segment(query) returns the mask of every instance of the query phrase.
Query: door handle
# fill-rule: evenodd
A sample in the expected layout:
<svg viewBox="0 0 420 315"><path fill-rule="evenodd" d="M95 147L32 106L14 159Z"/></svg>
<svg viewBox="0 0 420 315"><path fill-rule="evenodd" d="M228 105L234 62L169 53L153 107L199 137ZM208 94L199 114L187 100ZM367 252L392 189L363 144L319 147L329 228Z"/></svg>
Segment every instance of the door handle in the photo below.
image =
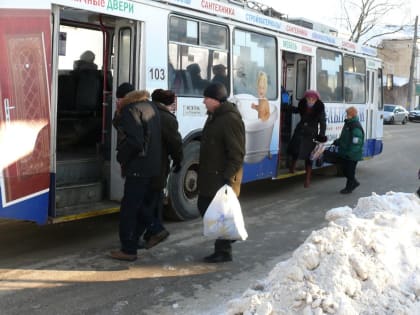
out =
<svg viewBox="0 0 420 315"><path fill-rule="evenodd" d="M10 123L11 120L10 115L10 111L11 109L15 109L15 106L10 106L10 102L8 98L6 98L4 99L4 103L5 119L6 123Z"/></svg>

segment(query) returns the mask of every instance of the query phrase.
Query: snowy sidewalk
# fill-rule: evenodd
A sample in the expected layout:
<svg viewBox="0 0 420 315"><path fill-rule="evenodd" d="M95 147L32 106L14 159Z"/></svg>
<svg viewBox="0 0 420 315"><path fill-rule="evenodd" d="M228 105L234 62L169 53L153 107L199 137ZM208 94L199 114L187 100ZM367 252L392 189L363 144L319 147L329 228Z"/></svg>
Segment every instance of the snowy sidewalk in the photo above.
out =
<svg viewBox="0 0 420 315"><path fill-rule="evenodd" d="M340 314L344 315L363 314L404 314L411 315L420 314L420 200L415 194L397 193L391 192L382 196L374 194L370 197L360 198L355 208L343 207L333 209L327 212L326 219L329 223L328 227L313 232L301 246L295 250L291 258L278 264L270 273L268 277L253 284L240 298L230 301L227 314L244 314L273 315L282 314Z"/></svg>

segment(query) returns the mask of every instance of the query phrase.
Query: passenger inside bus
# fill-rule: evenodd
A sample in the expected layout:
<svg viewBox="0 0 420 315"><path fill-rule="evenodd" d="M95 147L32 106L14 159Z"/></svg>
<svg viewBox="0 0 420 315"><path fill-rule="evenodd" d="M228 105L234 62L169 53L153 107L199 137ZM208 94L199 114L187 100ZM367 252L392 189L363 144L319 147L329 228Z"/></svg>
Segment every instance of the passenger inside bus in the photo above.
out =
<svg viewBox="0 0 420 315"><path fill-rule="evenodd" d="M226 71L226 66L222 64L216 64L218 65L214 65L212 69L214 77L213 76L212 82L214 83L218 82L224 84L229 94L230 90L229 78L228 77Z"/></svg>
<svg viewBox="0 0 420 315"><path fill-rule="evenodd" d="M186 69L190 75L191 80L193 89L194 89L193 93L197 95L199 94L201 95L203 91L210 83L209 81L202 78L201 75L201 69L199 65L200 64L194 63L189 65Z"/></svg>
<svg viewBox="0 0 420 315"><path fill-rule="evenodd" d="M92 51L88 50L86 50L86 51L82 53L79 60L74 61L73 68L75 70L97 70L98 66L94 63L95 55Z"/></svg>
<svg viewBox="0 0 420 315"><path fill-rule="evenodd" d="M328 75L327 71L320 71L318 75L317 82L317 90L319 93L323 101L329 101L336 98L332 97L333 92L331 89L328 84Z"/></svg>

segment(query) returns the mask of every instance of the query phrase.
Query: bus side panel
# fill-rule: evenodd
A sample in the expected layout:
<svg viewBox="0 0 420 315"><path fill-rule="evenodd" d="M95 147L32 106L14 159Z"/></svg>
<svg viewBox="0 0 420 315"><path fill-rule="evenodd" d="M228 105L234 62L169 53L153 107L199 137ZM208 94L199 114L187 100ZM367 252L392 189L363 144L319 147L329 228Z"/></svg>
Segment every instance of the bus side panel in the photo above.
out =
<svg viewBox="0 0 420 315"><path fill-rule="evenodd" d="M1 169L0 178L1 197L0 212L0 217L13 218L32 220L42 223L46 221L48 209L48 194L50 183L50 89L51 67L51 33L50 10L0 9L0 96L1 100L0 115L0 149L1 153L0 164Z"/></svg>

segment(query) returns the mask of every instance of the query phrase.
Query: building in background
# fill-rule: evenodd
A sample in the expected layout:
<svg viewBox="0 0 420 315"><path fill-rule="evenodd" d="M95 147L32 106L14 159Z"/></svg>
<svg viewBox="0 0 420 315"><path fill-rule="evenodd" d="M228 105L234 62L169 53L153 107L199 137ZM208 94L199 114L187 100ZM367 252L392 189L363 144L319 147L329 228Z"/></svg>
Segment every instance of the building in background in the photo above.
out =
<svg viewBox="0 0 420 315"><path fill-rule="evenodd" d="M410 105L407 102L410 68L413 40L412 36L400 36L402 37L390 38L384 38L378 46L378 57L382 59L384 63L384 83L388 83L384 90L384 103L397 104L410 109ZM414 79L415 89L414 87L415 96L413 99L415 106L418 106L420 101L420 54L420 41L417 41L416 57L415 64ZM390 80L392 80L392 89L389 84Z"/></svg>

